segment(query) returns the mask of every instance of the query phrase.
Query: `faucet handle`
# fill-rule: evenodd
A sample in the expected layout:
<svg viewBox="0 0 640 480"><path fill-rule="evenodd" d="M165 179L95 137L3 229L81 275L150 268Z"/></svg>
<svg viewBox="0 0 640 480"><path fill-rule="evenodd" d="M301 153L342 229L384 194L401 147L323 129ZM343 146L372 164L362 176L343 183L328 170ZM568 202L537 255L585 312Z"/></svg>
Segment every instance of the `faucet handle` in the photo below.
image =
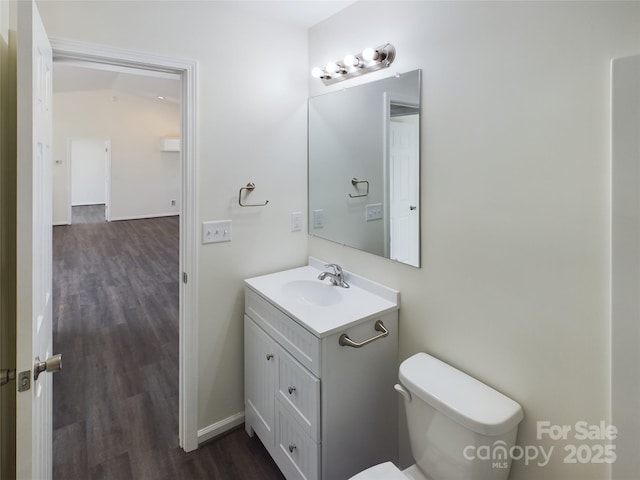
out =
<svg viewBox="0 0 640 480"><path fill-rule="evenodd" d="M337 275L338 274L342 274L342 268L337 264L325 264L326 269L327 268L331 268L333 269L333 273Z"/></svg>
<svg viewBox="0 0 640 480"><path fill-rule="evenodd" d="M345 281L343 271L340 265L336 264L324 264L325 268L331 268L333 271L333 273L323 272L317 277L321 280L324 280L328 274L331 276L330 280L331 284L339 286L345 288L349 288L349 284Z"/></svg>

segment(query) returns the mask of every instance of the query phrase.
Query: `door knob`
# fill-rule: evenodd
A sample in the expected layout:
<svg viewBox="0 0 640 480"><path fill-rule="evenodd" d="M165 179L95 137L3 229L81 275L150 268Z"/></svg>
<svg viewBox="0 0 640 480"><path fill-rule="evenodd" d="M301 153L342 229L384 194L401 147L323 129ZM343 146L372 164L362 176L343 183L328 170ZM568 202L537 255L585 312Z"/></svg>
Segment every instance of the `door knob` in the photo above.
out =
<svg viewBox="0 0 640 480"><path fill-rule="evenodd" d="M55 373L60 371L62 368L62 356L60 353L49 358L45 361L40 361L39 357L36 357L35 361L34 370L34 380L37 380L40 374L40 373L47 372Z"/></svg>

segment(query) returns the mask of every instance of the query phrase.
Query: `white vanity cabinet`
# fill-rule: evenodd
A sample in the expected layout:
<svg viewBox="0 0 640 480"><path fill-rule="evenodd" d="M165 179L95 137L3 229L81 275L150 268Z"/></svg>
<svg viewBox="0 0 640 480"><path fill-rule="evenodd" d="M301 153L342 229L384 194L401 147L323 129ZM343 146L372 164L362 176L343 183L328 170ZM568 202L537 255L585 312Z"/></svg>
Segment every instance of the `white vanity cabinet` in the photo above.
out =
<svg viewBox="0 0 640 480"><path fill-rule="evenodd" d="M326 480L343 480L372 465L386 461L397 462L397 417L398 401L393 386L397 381L397 336L398 318L397 307L345 323L344 327L323 332L312 329L295 316L295 309L285 309L259 288L260 283L248 279L245 290L245 428L249 435L257 434L287 479ZM340 338L344 333L356 343L377 336L381 337L360 348L340 345ZM383 336L374 328L377 321L382 322L389 335Z"/></svg>
<svg viewBox="0 0 640 480"><path fill-rule="evenodd" d="M319 454L320 380L304 368L288 354L250 318L245 315L245 427L249 435L257 434L288 479L319 479Z"/></svg>

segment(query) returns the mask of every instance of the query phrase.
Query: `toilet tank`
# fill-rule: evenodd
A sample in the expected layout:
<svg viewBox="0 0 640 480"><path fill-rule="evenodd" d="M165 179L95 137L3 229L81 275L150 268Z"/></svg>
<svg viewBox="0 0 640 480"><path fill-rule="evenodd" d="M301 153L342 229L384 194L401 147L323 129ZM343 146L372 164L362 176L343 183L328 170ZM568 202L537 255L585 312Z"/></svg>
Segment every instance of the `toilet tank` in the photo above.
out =
<svg viewBox="0 0 640 480"><path fill-rule="evenodd" d="M418 467L426 477L432 480L500 480L508 478L511 462L510 448L515 444L518 424L523 418L523 411L519 404L485 384L426 353L419 353L402 362L399 372L400 381L411 394L411 399L405 398L406 412L412 453Z"/></svg>

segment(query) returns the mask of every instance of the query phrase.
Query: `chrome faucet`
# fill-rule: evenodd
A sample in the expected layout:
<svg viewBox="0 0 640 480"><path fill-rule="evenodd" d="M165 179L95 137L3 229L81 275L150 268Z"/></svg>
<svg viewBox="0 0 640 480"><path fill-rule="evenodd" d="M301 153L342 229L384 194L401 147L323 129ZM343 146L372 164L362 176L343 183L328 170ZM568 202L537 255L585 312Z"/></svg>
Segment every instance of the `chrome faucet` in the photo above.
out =
<svg viewBox="0 0 640 480"><path fill-rule="evenodd" d="M332 285L339 286L345 288L349 288L349 284L344 280L344 276L342 268L336 264L326 264L325 267L330 268L334 271L332 272L324 271L319 274L318 279L323 280L328 277Z"/></svg>

